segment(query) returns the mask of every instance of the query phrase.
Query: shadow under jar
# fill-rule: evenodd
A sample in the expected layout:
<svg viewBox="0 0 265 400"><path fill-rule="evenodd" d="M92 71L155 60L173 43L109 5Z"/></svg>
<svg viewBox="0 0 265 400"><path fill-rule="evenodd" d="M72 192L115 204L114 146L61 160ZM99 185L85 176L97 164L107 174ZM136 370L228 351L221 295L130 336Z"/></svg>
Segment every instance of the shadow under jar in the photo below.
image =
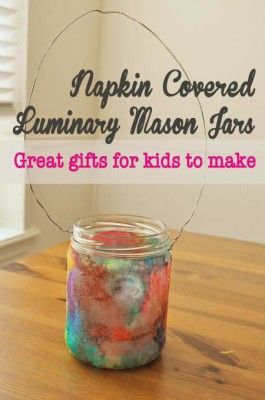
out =
<svg viewBox="0 0 265 400"><path fill-rule="evenodd" d="M74 226L68 253L67 302L66 325L65 337L67 346L73 355L82 361L99 368L122 369L137 367L144 365L156 359L160 354L166 340L166 328L171 262L169 232L163 223L148 218L118 215L103 215L78 220Z"/></svg>

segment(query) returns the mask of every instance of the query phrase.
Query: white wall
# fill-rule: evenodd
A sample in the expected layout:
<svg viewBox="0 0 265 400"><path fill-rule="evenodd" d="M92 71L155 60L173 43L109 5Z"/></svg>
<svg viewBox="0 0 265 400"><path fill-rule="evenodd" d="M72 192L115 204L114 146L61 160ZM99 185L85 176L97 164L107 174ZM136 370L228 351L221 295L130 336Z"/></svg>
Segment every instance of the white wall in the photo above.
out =
<svg viewBox="0 0 265 400"><path fill-rule="evenodd" d="M160 35L170 48L180 59L192 78L199 80L245 80L252 67L257 68L257 92L254 98L234 101L230 103L233 113L245 118L253 115L257 128L253 139L264 139L263 114L265 79L263 72L265 67L264 38L265 2L261 0L202 0L198 1L190 0L126 0L105 0L103 4L105 10L121 10L142 21ZM207 187L198 211L189 227L191 231L252 241L265 242L265 186L216 185ZM199 187L189 186L109 186L97 186L93 207L97 213L105 212L130 213L150 216L164 220L172 227L179 227L188 215L194 201L194 196ZM109 76L116 71L117 61L133 70L139 65L152 76L165 66L166 56L162 49L143 32L140 40L139 29L135 27L135 35L132 34L132 24L114 17L103 19L101 59L101 76ZM209 100L202 100L204 110L207 119L224 104L220 98L216 97ZM112 111L122 110L121 102L112 102ZM168 112L163 104L153 104L160 110L160 114ZM142 57L138 63L135 59L135 55ZM146 41L147 46L141 46L141 41ZM157 51L155 60L153 50ZM225 103L230 104L226 98Z"/></svg>
<svg viewBox="0 0 265 400"><path fill-rule="evenodd" d="M64 35L51 52L42 70L32 103L41 113L56 114L67 110L68 93L69 77L73 76L70 71L74 72L82 63L96 69L98 60L98 53L100 18L94 16L93 18L85 18ZM77 0L73 1L57 0L29 0L29 32L28 55L28 94L31 89L34 75L38 64L43 53L54 38L64 27L76 17L93 8L100 8L101 0ZM74 219L92 213L91 205L93 188L88 186L44 186L40 185L34 189L56 220L65 227L71 227ZM37 204L28 189L26 199L26 228L38 227L41 233L30 248L31 252L67 239L69 235L63 234L54 227ZM89 109L91 114L95 113L94 104L80 99L76 105L81 115Z"/></svg>
<svg viewBox="0 0 265 400"><path fill-rule="evenodd" d="M35 69L44 50L61 28L76 16L89 9L95 8L114 9L124 11L144 22L160 35L181 60L192 78L201 80L216 79L230 80L235 79L245 79L248 72L253 66L257 68L257 95L250 101L238 101L232 105L233 113L246 117L251 111L256 121L257 128L255 136L260 139L265 134L262 126L265 82L264 69L265 65L264 48L264 35L265 3L261 0L195 0L125 0L106 0L102 1L90 0L67 1L63 0L30 0L29 31L29 54L28 89L30 89ZM188 215L199 187L189 186L110 186L106 185L94 187L37 187L38 192L55 217L66 226L70 226L76 216L106 212L141 214L164 220L170 227L179 227ZM34 102L49 114L55 106L65 110L67 101L56 97L56 75L59 71L60 59L73 46L79 51L91 51L95 54L89 61L100 71L101 76L110 77L117 65L132 68L140 67L151 76L157 76L159 69L164 70L170 61L159 45L146 36L144 32L132 34L133 26L113 18L102 18L102 31L100 20L88 23L88 29L93 29L93 42L87 42L87 38L82 36L84 26L76 29L75 37L65 41L52 57L56 57L43 72L43 78L54 78L53 101L51 103L45 79L41 79L39 90ZM189 227L191 231L242 239L264 242L265 215L264 211L265 186L233 186L221 185L207 187L198 211ZM26 227L40 227L41 235L31 248L32 252L68 238L51 225L28 191L26 199ZM206 118L221 107L220 99L214 98L209 101L202 100ZM126 103L113 101L111 110L114 114L118 107L126 107ZM166 115L169 111L168 105L158 103L154 104ZM78 103L79 110L87 111L87 104ZM98 45L101 34L100 64L98 64ZM142 41L147 41L147 47L135 48ZM140 53L142 59L137 61L135 55ZM62 72L61 85L66 84ZM175 109L171 103L171 113ZM155 51L157 58L152 58Z"/></svg>

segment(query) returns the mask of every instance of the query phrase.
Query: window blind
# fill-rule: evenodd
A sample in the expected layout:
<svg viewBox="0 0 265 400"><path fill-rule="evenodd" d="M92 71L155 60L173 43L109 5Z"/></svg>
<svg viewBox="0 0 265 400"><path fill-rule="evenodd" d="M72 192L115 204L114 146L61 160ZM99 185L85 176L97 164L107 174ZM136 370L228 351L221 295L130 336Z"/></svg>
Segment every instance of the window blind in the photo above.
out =
<svg viewBox="0 0 265 400"><path fill-rule="evenodd" d="M0 0L0 104L10 104L14 102L14 98L16 86L16 80L15 82L16 74L17 52L17 45L18 47L17 38L18 33L17 30L17 3L13 0Z"/></svg>

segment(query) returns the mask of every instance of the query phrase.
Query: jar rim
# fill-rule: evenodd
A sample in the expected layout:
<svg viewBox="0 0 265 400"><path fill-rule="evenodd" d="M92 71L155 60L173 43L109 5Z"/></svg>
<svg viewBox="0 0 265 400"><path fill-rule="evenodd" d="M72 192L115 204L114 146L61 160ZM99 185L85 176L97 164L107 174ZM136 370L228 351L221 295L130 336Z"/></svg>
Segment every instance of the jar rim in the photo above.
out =
<svg viewBox="0 0 265 400"><path fill-rule="evenodd" d="M106 256L129 257L139 257L161 253L170 249L170 237L166 224L158 220L147 217L123 214L101 214L97 215L92 215L84 218L80 218L74 223L73 232L71 239L72 246L78 251L86 253L94 252L102 254ZM124 241L124 245L117 246L109 245L95 238L95 234L104 232L113 233L114 238L114 231L119 231L119 240ZM138 243L131 241L134 243L128 243L128 232L139 235L142 240ZM112 234L108 234L108 238L112 238Z"/></svg>

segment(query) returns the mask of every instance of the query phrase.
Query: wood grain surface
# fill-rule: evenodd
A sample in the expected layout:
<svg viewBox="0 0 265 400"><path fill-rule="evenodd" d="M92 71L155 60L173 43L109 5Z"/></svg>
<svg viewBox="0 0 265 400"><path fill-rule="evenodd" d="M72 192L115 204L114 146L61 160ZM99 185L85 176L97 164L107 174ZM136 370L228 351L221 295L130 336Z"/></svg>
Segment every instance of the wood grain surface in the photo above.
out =
<svg viewBox="0 0 265 400"><path fill-rule="evenodd" d="M167 340L167 344L160 359L143 368L121 372L94 369L79 362L67 352L64 342L66 252L67 244L60 245L0 268L0 400L77 400L81 399L102 400L152 399L171 400L265 400L265 246L249 243L185 233L173 252L174 263L170 295Z"/></svg>

